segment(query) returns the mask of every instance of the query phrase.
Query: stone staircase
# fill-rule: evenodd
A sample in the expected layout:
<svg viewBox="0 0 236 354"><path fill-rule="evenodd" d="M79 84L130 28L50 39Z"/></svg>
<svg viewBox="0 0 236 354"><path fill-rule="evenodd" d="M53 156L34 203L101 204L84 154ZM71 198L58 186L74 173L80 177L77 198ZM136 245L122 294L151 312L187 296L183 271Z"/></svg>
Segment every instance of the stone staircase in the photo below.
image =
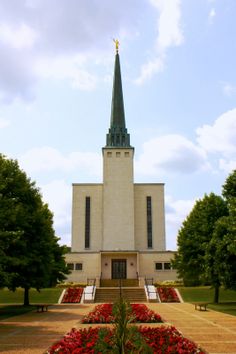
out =
<svg viewBox="0 0 236 354"><path fill-rule="evenodd" d="M120 280L121 282L122 289L124 287L138 287L139 285L139 280L137 279L102 279L100 281L100 287L119 287L120 285Z"/></svg>
<svg viewBox="0 0 236 354"><path fill-rule="evenodd" d="M120 296L120 289L116 287L117 288L107 287L101 287L96 289L95 302L96 303L112 303L118 300ZM126 299L130 302L147 302L146 296L145 293L144 288L136 287L126 287L121 289L121 296Z"/></svg>

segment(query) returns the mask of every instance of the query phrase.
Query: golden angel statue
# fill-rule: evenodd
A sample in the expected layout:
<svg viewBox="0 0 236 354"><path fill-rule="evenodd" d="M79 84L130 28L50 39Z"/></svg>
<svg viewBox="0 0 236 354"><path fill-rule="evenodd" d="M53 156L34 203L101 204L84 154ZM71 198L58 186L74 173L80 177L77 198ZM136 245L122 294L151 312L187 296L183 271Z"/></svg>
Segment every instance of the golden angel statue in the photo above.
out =
<svg viewBox="0 0 236 354"><path fill-rule="evenodd" d="M113 40L115 44L116 51L118 54L119 46L120 44L118 39L113 39Z"/></svg>

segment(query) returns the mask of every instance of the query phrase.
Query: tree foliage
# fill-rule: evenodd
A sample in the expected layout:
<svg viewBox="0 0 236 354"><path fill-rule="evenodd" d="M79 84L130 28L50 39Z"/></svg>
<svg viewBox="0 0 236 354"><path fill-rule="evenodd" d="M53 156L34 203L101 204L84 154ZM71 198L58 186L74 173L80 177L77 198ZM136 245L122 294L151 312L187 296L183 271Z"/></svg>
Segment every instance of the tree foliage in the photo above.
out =
<svg viewBox="0 0 236 354"><path fill-rule="evenodd" d="M64 259L64 255L67 247L58 245L58 239L55 235L53 228L53 216L49 209L47 204L43 203L42 198L38 189L35 185L19 167L17 161L8 159L0 155L0 250L0 264L1 286L6 286L13 291L18 287L23 287L25 290L25 304L29 304L28 292L31 287L38 289L54 284L59 281L65 279L65 276L68 272Z"/></svg>
<svg viewBox="0 0 236 354"><path fill-rule="evenodd" d="M192 210L184 222L179 232L177 241L178 245L178 250L174 260L174 265L179 275L183 280L186 285L196 285L205 281L205 270L204 259L207 246L212 237L215 223L218 219L228 213L226 203L221 197L212 193L209 195L205 195L203 199L196 201L196 202Z"/></svg>
<svg viewBox="0 0 236 354"><path fill-rule="evenodd" d="M177 269L179 276L183 278L185 284L193 284L202 283L205 281L209 282L215 289L214 302L218 302L219 298L219 290L222 284L225 288L236 289L236 170L230 174L222 188L222 192L223 198L212 193L208 197L206 194L203 199L196 202L191 212L184 222L178 234L178 250L174 260L174 264Z"/></svg>
<svg viewBox="0 0 236 354"><path fill-rule="evenodd" d="M226 288L232 289L236 289L236 169L228 177L222 189L222 194L226 201L228 209L228 216L220 218L215 225L213 236L206 250L206 266L207 274L213 282L218 280L218 283Z"/></svg>

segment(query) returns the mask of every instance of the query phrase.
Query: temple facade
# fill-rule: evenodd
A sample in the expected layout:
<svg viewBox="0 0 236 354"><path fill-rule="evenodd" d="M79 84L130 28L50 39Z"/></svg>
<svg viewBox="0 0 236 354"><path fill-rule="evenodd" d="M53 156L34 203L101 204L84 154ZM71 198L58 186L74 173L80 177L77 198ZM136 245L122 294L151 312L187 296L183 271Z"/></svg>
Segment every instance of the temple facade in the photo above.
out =
<svg viewBox="0 0 236 354"><path fill-rule="evenodd" d="M71 271L67 281L78 282L85 282L89 279L95 279L98 286L101 279L138 279L141 283L145 278L152 278L156 281L175 280L177 276L176 271L172 269L170 261L174 252L166 251L165 230L164 183L134 183L133 165L134 149L130 144L130 136L126 128L119 55L117 47L116 49L112 98L110 126L106 138L106 145L102 148L103 160L103 183L96 184L88 183L84 184L78 183L73 183L72 220L72 235L71 252L66 255L66 261Z"/></svg>

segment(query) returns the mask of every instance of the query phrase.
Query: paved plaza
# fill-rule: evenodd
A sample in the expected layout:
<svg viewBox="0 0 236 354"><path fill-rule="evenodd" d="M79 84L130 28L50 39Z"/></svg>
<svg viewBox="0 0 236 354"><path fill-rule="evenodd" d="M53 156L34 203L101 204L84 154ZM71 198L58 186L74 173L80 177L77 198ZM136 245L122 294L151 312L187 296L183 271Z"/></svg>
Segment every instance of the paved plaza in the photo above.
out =
<svg viewBox="0 0 236 354"><path fill-rule="evenodd" d="M43 354L54 342L58 340L73 327L87 327L92 325L85 325L80 323L82 317L94 308L95 304L62 304L49 307L49 312L38 313L34 311L26 314L0 321L0 353L13 354ZM147 305L161 316L167 323L175 326L186 337L198 344L209 353L225 354L230 353L236 354L236 317L217 312L211 310L205 311L195 311L193 304L181 303L162 304L158 303L148 303ZM150 325L155 326L158 324L151 324Z"/></svg>

